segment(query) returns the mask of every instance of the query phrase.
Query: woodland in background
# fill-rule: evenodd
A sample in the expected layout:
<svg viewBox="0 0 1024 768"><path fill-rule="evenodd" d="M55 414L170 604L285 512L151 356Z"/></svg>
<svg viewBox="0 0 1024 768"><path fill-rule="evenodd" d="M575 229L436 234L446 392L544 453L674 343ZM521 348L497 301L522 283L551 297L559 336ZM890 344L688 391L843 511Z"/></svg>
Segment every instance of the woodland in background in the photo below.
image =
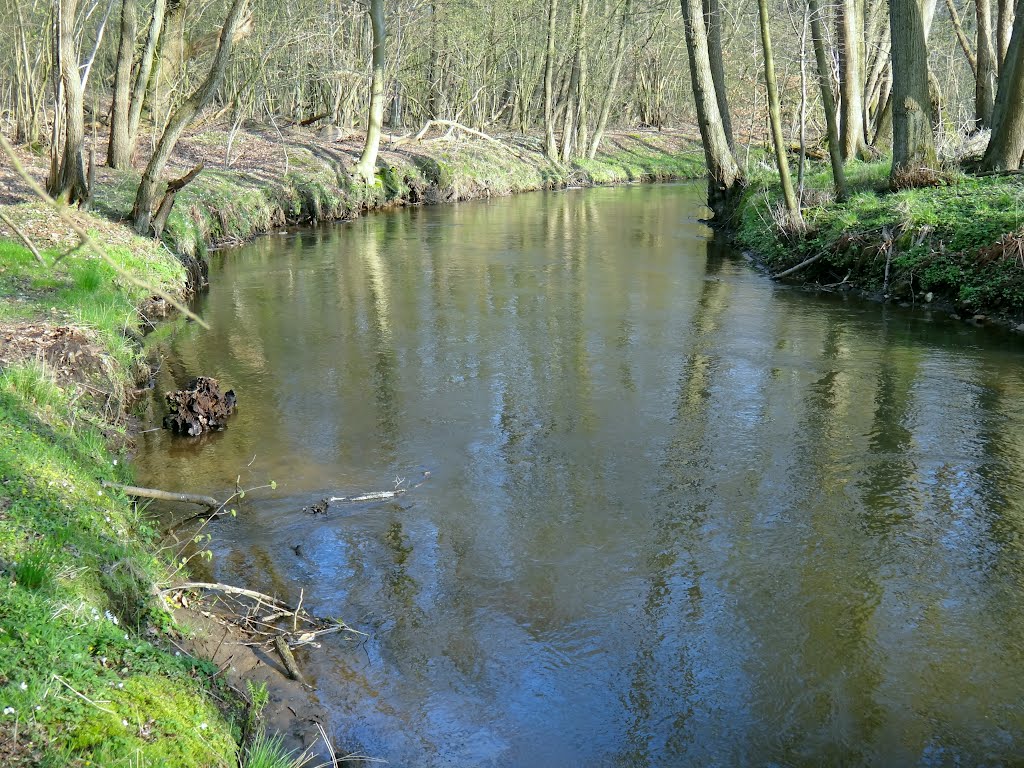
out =
<svg viewBox="0 0 1024 768"><path fill-rule="evenodd" d="M844 196L843 162L893 152L893 187L932 183L942 160L956 159L966 145L987 150L980 165L987 170L1019 169L1024 149L1024 15L1008 0L843 0L832 5L813 0L571 0L389 0L269 3L262 0L0 0L0 26L10 44L0 48L0 126L16 142L50 152L49 192L88 205L91 163L143 170L132 218L139 232L160 231L159 220L189 177L177 180L158 205L162 172L179 136L197 120L238 127L252 120L265 125L322 124L328 132L367 131L366 149L353 174L371 182L381 130L407 139L433 120L493 134L535 134L554 163L594 155L606 127L699 127L708 160L712 208L719 208L742 183L755 148L772 138L789 214L799 219L800 201L788 179L791 154L817 153L831 149L837 196Z"/></svg>

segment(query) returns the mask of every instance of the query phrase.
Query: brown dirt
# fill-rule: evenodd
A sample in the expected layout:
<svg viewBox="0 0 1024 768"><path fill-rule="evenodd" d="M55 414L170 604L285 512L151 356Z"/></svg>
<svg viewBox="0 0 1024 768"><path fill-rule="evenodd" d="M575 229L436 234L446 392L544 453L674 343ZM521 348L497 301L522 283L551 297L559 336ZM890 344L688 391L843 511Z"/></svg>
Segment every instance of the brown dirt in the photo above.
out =
<svg viewBox="0 0 1024 768"><path fill-rule="evenodd" d="M37 360L44 362L53 372L57 383L61 385L80 385L93 388L99 383L111 381L111 362L88 329L65 325L57 326L45 323L22 322L18 323L0 323L0 370L24 361Z"/></svg>
<svg viewBox="0 0 1024 768"><path fill-rule="evenodd" d="M265 683L269 694L269 702L263 713L262 722L269 733L281 734L287 749L300 751L313 747L316 756L312 764L317 765L329 758L322 741L316 744L319 734L316 723L328 727L328 718L314 690L288 677L281 661L271 652L244 644L247 640L238 629L215 618L214 614L194 606L189 608L180 607L175 610L175 617L181 625L188 629L188 634L179 641L182 647L193 656L212 662L222 673L227 683L244 698L247 681L257 684Z"/></svg>

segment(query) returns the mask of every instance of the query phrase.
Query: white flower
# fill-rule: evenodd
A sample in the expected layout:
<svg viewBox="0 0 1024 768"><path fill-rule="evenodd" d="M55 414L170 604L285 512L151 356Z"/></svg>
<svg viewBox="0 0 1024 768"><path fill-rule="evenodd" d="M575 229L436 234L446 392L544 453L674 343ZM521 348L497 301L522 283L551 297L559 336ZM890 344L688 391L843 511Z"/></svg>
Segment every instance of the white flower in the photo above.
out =
<svg viewBox="0 0 1024 768"><path fill-rule="evenodd" d="M42 709L41 705L38 705L35 707L35 711L41 711Z"/></svg>
<svg viewBox="0 0 1024 768"><path fill-rule="evenodd" d="M105 521L108 523L112 522L111 521L111 519L109 515L106 515L105 517Z"/></svg>
<svg viewBox="0 0 1024 768"><path fill-rule="evenodd" d="M125 719L122 720L122 725L126 727L128 726L128 721Z"/></svg>
<svg viewBox="0 0 1024 768"><path fill-rule="evenodd" d="M21 682L19 688L23 691L27 691L28 689L28 685L25 681Z"/></svg>
<svg viewBox="0 0 1024 768"><path fill-rule="evenodd" d="M201 730L205 730L208 728L208 724L206 722L202 722L199 726Z"/></svg>
<svg viewBox="0 0 1024 768"><path fill-rule="evenodd" d="M123 682L119 682L117 685L118 690L119 689L123 689L124 688L124 684Z"/></svg>
<svg viewBox="0 0 1024 768"><path fill-rule="evenodd" d="M115 626L119 624L117 617L112 614L109 610L105 610L104 614L108 621L112 622Z"/></svg>
<svg viewBox="0 0 1024 768"><path fill-rule="evenodd" d="M98 496L103 496L103 492L102 490L98 490L97 493Z"/></svg>
<svg viewBox="0 0 1024 768"><path fill-rule="evenodd" d="M115 457L115 459L113 459L113 465L116 466L118 465L118 461Z"/></svg>
<svg viewBox="0 0 1024 768"><path fill-rule="evenodd" d="M12 707L6 707L3 711L3 715L8 715L15 714L16 710Z"/></svg>

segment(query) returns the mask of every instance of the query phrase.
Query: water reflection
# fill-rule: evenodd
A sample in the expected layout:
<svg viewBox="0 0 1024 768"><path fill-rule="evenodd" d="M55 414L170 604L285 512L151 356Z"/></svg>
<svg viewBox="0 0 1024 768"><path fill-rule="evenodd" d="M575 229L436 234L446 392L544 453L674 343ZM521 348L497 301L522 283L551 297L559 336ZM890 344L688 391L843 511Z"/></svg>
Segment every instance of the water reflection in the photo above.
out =
<svg viewBox="0 0 1024 768"><path fill-rule="evenodd" d="M335 640L309 661L339 743L400 765L601 766L1013 763L1022 751L1024 671L1021 358L1018 341L947 322L774 287L717 244L695 219L701 205L697 187L665 186L536 195L498 202L406 211L259 242L217 258L215 283L202 308L213 330L185 327L161 376L161 390L201 373L214 375L239 392L240 411L226 432L192 444L155 431L141 438L140 481L224 496L236 483L278 482L278 490L241 504L239 519L213 523L214 577L269 591L351 621L370 636L359 649ZM432 479L396 504L353 506L313 518L301 508L327 494L388 488L397 477L418 478L426 468Z"/></svg>

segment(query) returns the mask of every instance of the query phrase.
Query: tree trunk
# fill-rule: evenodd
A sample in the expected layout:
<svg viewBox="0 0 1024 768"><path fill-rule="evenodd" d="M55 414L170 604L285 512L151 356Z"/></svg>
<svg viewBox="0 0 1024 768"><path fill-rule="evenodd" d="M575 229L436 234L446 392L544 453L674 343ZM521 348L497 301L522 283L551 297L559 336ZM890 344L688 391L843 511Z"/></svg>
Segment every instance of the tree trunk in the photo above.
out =
<svg viewBox="0 0 1024 768"><path fill-rule="evenodd" d="M128 159L129 165L136 146L142 110L148 89L157 47L164 21L166 6L166 0L155 0L154 7L146 43L137 70L131 100L128 122Z"/></svg>
<svg viewBox="0 0 1024 768"><path fill-rule="evenodd" d="M976 84L975 95L976 121L979 128L991 126L992 112L995 103L996 77L998 61L993 45L991 0L976 0L977 35L976 46Z"/></svg>
<svg viewBox="0 0 1024 768"><path fill-rule="evenodd" d="M1024 151L1024 0L1018 0L1013 30L999 83L992 119L992 135L983 162L985 170L1016 170L1021 168Z"/></svg>
<svg viewBox="0 0 1024 768"><path fill-rule="evenodd" d="M728 219L731 214L744 183L743 175L735 160L725 133L711 67L703 9L700 0L680 0L684 24L692 87L708 172L708 204L718 219Z"/></svg>
<svg viewBox="0 0 1024 768"><path fill-rule="evenodd" d="M768 14L767 0L758 0L759 21L764 60L766 89L768 99L770 124L780 182L787 211L791 223L798 223L800 219L800 207L795 195L790 175L782 129L779 96L775 71Z"/></svg>
<svg viewBox="0 0 1024 768"><path fill-rule="evenodd" d="M151 115L154 123L159 126L167 119L171 106L171 96L185 62L185 32L186 0L168 0L159 41L159 55L157 59L151 98Z"/></svg>
<svg viewBox="0 0 1024 768"><path fill-rule="evenodd" d="M837 199L844 201L847 195L845 176L837 120L835 99L832 89L831 69L825 47L825 35L818 0L807 0L810 13L812 38L816 61L821 96L826 119L827 135L832 170Z"/></svg>
<svg viewBox="0 0 1024 768"><path fill-rule="evenodd" d="M997 72L1000 77L1003 72L1003 66L1008 54L1011 35L1011 31L1015 23L1014 0L998 0L997 13L997 44L996 52L997 58Z"/></svg>
<svg viewBox="0 0 1024 768"><path fill-rule="evenodd" d="M890 19L892 39L893 108L893 157L891 183L897 187L902 185L903 180L922 169L933 169L936 165L928 74L928 59L921 5L915 0L890 0Z"/></svg>
<svg viewBox="0 0 1024 768"><path fill-rule="evenodd" d="M138 24L137 14L138 8L138 0L123 0L119 43L116 62L114 92L110 120L110 131L107 156L107 165L113 168L128 168L131 164L131 152L129 128L131 77Z"/></svg>
<svg viewBox="0 0 1024 768"><path fill-rule="evenodd" d="M863 17L863 0L839 0L838 27L841 110L839 124L842 154L845 160L855 157L866 157L866 141L863 125L864 56Z"/></svg>
<svg viewBox="0 0 1024 768"><path fill-rule="evenodd" d="M728 102L724 66L724 58L722 48L722 27L720 5L719 0L702 0L708 41L708 51L711 64L711 69L719 111L722 121L723 129L730 148L734 148L734 143L730 112Z"/></svg>
<svg viewBox="0 0 1024 768"><path fill-rule="evenodd" d="M171 116L141 179L132 212L132 218L136 231L147 236L151 230L152 208L160 176L181 134L202 108L209 102L224 76L229 62L232 46L244 15L246 0L233 0L220 35L218 47L206 79L193 94L180 105Z"/></svg>
<svg viewBox="0 0 1024 768"><path fill-rule="evenodd" d="M60 0L57 7L55 51L64 98L64 133L62 149L59 162L48 183L48 193L54 197L65 195L69 203L80 203L88 199L88 191L83 154L85 133L84 114L84 97L74 36L77 0Z"/></svg>
<svg viewBox="0 0 1024 768"><path fill-rule="evenodd" d="M368 184L372 184L375 179L375 169L380 140L384 107L383 90L384 92L385 35L384 0L370 0L369 12L373 36L371 92L366 140L363 151L353 172Z"/></svg>
<svg viewBox="0 0 1024 768"><path fill-rule="evenodd" d="M625 0L623 8L609 85L603 96L601 110L593 139L587 154L588 159L594 159L598 150L609 118L612 102L615 96L625 52L625 46L626 32L632 10L632 0Z"/></svg>
<svg viewBox="0 0 1024 768"><path fill-rule="evenodd" d="M548 0L548 11L544 77L544 112L545 134L545 153L549 160L557 162L557 147L555 137L555 119L553 97L553 90L555 59L555 36L558 0Z"/></svg>

